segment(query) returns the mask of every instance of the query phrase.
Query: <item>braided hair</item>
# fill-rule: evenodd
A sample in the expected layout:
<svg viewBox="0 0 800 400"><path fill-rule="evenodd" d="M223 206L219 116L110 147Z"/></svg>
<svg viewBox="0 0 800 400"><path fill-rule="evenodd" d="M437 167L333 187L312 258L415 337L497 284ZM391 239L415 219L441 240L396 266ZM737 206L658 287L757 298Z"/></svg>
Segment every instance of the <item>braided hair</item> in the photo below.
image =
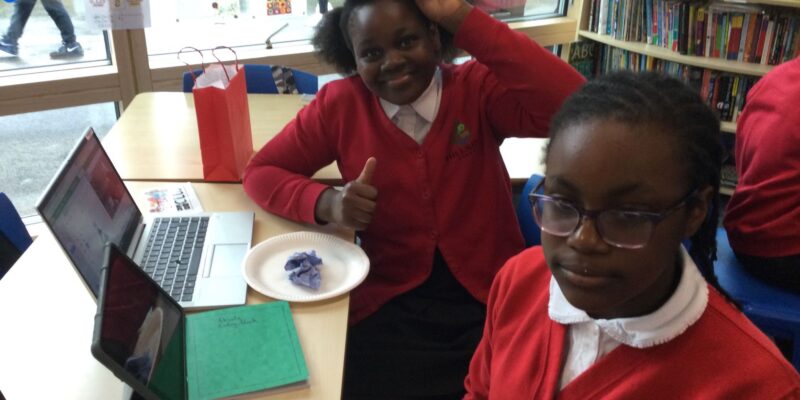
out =
<svg viewBox="0 0 800 400"><path fill-rule="evenodd" d="M730 298L720 286L713 271L713 264L716 259L716 232L720 209L719 193L721 170L724 151L721 139L719 120L697 93L677 79L656 73L618 72L603 76L589 82L567 100L553 120L550 131L551 142L568 127L593 120L613 120L632 125L658 127L659 131L672 134L682 150L678 164L685 166L687 176L693 188L713 187L713 196L707 217L700 228L691 238L690 255L707 281L730 300Z"/></svg>
<svg viewBox="0 0 800 400"><path fill-rule="evenodd" d="M324 14L322 18L316 27L312 42L318 56L324 61L334 66L337 71L344 75L353 75L357 69L349 34L349 26L352 15L358 8L375 3L378 0L346 0L342 7L338 7ZM456 56L458 51L453 44L453 34L442 27L438 26L441 45L441 56L444 61L449 62ZM427 25L432 23L422 12L413 0L393 0L399 3L404 3L419 16L420 20Z"/></svg>

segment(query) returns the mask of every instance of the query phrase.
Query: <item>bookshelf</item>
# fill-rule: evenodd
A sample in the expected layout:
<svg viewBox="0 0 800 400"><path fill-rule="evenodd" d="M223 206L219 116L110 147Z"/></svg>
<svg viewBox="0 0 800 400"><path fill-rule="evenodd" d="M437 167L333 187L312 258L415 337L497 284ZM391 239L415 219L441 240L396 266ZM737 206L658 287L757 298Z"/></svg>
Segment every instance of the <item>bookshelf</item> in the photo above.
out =
<svg viewBox="0 0 800 400"><path fill-rule="evenodd" d="M681 76L691 84L693 73L703 73L703 86L695 86L713 109L718 100L716 91L706 86L706 75L714 75L720 86L722 81L717 78L724 75L737 83L726 86L731 97L729 114L727 99L721 118L721 130L726 133L726 146L734 144L737 118L747 92L755 80L771 71L775 65L800 55L800 0L670 1L659 4L660 0L574 0L570 14L579 21L576 39L595 43L595 74L618 69L657 69L672 74L688 70L695 71ZM731 29L740 26L733 23L735 15L741 15L745 22L738 36L731 36ZM758 32L768 21L776 25L774 32L769 27L766 44ZM730 196L734 190L730 183L720 188L721 195ZM672 8L669 14L664 11L677 3L687 3L684 9ZM785 20L781 36L777 36L779 19ZM723 32L722 41L716 41L714 36L709 39L709 32L718 36ZM725 13L730 13L726 20L716 18ZM700 19L697 9L703 9L705 15ZM604 6L608 7L602 16L599 11ZM778 50L767 50L768 43ZM679 13L688 10L688 16ZM723 27L717 31L718 24ZM744 86L737 86L744 81Z"/></svg>

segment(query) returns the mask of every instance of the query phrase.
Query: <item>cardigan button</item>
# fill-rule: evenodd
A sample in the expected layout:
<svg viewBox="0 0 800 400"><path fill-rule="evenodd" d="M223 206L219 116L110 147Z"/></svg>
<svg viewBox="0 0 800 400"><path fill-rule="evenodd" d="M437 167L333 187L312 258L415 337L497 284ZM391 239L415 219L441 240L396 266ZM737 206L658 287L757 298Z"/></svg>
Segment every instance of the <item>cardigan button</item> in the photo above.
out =
<svg viewBox="0 0 800 400"><path fill-rule="evenodd" d="M431 194L430 192L426 190L427 191L423 191L422 196L422 198L426 200L431 198Z"/></svg>
<svg viewBox="0 0 800 400"><path fill-rule="evenodd" d="M416 154L417 158L422 159L424 156L424 152L422 150L418 150Z"/></svg>
<svg viewBox="0 0 800 400"><path fill-rule="evenodd" d="M430 232L430 236L432 239L436 239L438 235L438 234L436 230L431 230Z"/></svg>

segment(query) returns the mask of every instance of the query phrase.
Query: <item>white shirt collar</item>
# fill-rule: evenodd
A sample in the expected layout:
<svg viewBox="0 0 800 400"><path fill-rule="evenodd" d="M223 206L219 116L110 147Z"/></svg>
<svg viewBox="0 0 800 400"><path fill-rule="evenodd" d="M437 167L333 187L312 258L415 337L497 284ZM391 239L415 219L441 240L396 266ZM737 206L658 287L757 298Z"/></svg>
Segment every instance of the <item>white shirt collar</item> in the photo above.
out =
<svg viewBox="0 0 800 400"><path fill-rule="evenodd" d="M592 321L606 334L622 344L637 348L646 348L667 342L678 336L698 320L705 310L708 300L708 290L706 282L685 249L681 247L683 269L680 281L673 295L658 309L652 313L640 317L609 319L592 319L582 310L576 308L567 301L554 278L551 277L549 307L548 311L551 319L565 325Z"/></svg>
<svg viewBox="0 0 800 400"><path fill-rule="evenodd" d="M436 115L440 101L442 83L441 70L437 67L433 77L429 85L423 93L413 102L408 105L422 118L425 119L428 123L432 123ZM391 103L381 98L380 101L382 107L389 119L394 118L400 110L402 106Z"/></svg>

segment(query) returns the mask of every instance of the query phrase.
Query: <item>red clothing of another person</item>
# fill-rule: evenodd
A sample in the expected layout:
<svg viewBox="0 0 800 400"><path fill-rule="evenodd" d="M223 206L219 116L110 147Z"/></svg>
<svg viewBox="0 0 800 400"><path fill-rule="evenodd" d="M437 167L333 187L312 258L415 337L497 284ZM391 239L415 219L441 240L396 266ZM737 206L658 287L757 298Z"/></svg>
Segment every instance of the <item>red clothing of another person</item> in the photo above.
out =
<svg viewBox="0 0 800 400"><path fill-rule="evenodd" d="M761 79L748 93L746 105L738 121L735 148L736 169L739 176L738 183L727 207L724 222L731 246L738 253L753 256L770 258L800 255L800 58L796 58L775 68Z"/></svg>
<svg viewBox="0 0 800 400"><path fill-rule="evenodd" d="M419 145L387 118L377 97L367 89L358 75L330 83L273 139L256 154L246 170L243 183L247 192L263 209L296 221L314 223L317 198L329 187L308 178L318 170L335 160L345 182L356 180L371 155L378 160L372 183L378 190L377 208L368 229L359 235L372 267L366 280L351 293L350 324L356 323L396 296L422 284L430 274L437 247L457 280L478 300L485 302L493 276L505 260L523 249L523 240L514 213L509 177L498 148L505 137L528 136L546 137L550 120L565 99L585 81L573 68L522 34L511 31L507 25L474 8L455 37L455 45L466 50L477 59L462 65L442 65L442 94L439 110L423 143Z"/></svg>
<svg viewBox="0 0 800 400"><path fill-rule="evenodd" d="M465 384L468 392L466 399L660 399L800 399L800 376L775 347L745 316L725 300L716 290L709 286L709 302L701 318L676 338L666 343L642 349L621 345L599 360L559 391L558 386L567 340L567 327L550 320L548 313L550 275L540 246L527 250L507 262L494 281L489 298L484 336L473 358Z"/></svg>

